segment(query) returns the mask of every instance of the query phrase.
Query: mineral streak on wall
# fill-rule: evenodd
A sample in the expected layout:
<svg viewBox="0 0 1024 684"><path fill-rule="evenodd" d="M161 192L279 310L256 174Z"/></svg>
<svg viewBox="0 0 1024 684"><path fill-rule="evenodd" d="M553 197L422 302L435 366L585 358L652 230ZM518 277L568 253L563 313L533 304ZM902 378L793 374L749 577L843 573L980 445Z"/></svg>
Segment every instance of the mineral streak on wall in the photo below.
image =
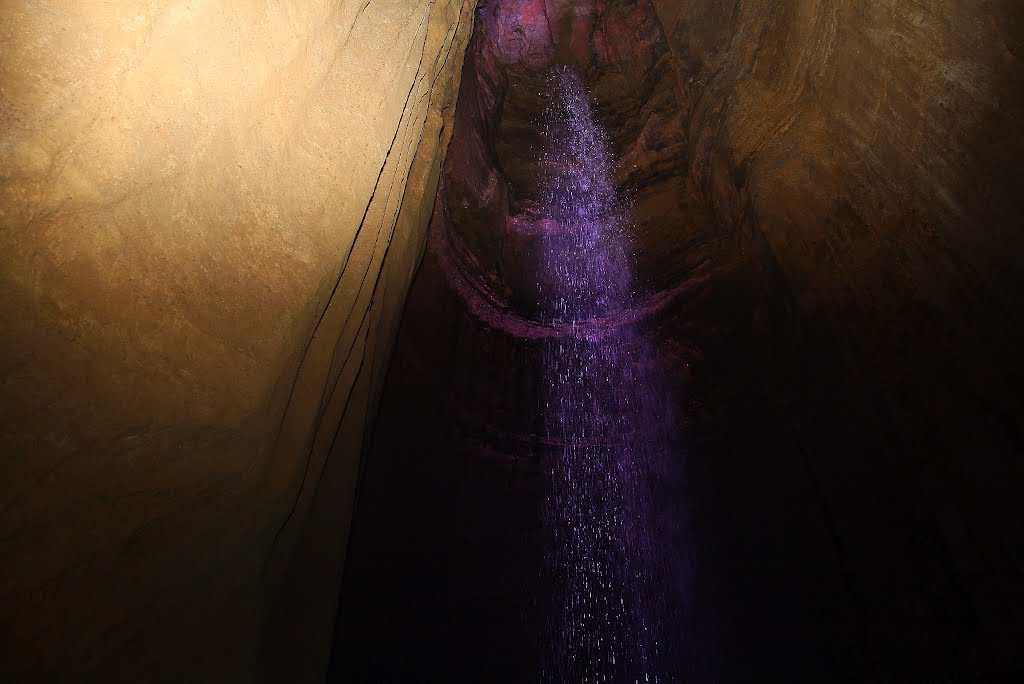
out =
<svg viewBox="0 0 1024 684"><path fill-rule="evenodd" d="M5 2L0 10L0 298L0 672L4 681L256 681L317 681L324 672L363 430L372 412L405 294L421 254L475 7L474 0L62 2Z"/></svg>

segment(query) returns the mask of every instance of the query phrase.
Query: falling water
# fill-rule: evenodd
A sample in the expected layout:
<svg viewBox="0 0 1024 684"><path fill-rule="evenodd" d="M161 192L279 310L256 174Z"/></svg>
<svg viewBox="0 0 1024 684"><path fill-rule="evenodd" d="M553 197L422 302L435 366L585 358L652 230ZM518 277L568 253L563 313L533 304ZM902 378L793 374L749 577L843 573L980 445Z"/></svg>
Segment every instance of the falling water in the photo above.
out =
<svg viewBox="0 0 1024 684"><path fill-rule="evenodd" d="M562 333L546 341L544 413L548 438L556 446L551 456L545 514L548 531L548 568L553 591L552 650L546 673L551 681L594 682L664 682L673 679L665 664L665 608L661 593L663 566L652 530L651 488L668 445L668 405L653 368L657 352L624 312L632 303L633 283L627 214L617 201L608 142L594 119L586 91L576 73L567 67L559 67L550 74L551 100L545 116L546 148L543 159L542 217L546 225L540 278L545 322Z"/></svg>

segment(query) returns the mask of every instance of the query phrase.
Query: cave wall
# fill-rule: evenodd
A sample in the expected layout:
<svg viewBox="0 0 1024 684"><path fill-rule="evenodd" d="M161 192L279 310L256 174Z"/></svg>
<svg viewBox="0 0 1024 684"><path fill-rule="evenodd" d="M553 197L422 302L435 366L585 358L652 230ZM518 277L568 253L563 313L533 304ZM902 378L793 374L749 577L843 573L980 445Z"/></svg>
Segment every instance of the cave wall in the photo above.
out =
<svg viewBox="0 0 1024 684"><path fill-rule="evenodd" d="M475 4L456 0L235 3L178 0L106 4L6 2L0 16L0 156L0 397L0 502L1 673L10 681L306 681L323 677L364 429L373 412L406 291L422 252Z"/></svg>
<svg viewBox="0 0 1024 684"><path fill-rule="evenodd" d="M671 49L686 117L691 172L710 195L717 219L748 240L763 240L784 284L782 295L792 314L789 332L754 327L773 416L794 433L842 551L850 584L860 595L869 659L882 674L919 647L918 667L931 659L937 677L989 677L1018 663L1010 635L1022 629L1019 549L1021 520L1017 493L1024 484L1018 463L1024 448L1024 367L1018 347L1024 335L1019 299L1024 292L1024 272L1020 270L1024 124L1022 32L1018 3L957 1L912 3L871 0L732 0L725 2L653 0ZM935 646L915 645L901 624L927 623L922 606L908 608L881 597L935 593L921 603L956 605L956 590L937 587L963 587L968 615L933 619L965 625L951 643L968 654L944 673Z"/></svg>
<svg viewBox="0 0 1024 684"><path fill-rule="evenodd" d="M887 401L902 420L919 409L940 421L952 418L930 390L958 383L974 402L1002 403L1005 415L1021 415L1021 404L1010 388L1018 384L1020 367L994 368L991 357L1009 359L1023 328L1015 297L1024 289L1024 279L1014 260L1021 250L1021 115L1022 93L1021 31L1014 2L915 3L815 0L786 3L753 0L654 2L673 51L683 101L687 102L693 171L704 177L722 218L735 220L748 210L770 243L800 310L817 320L843 352L851 374L886 384ZM916 438L936 425L915 426Z"/></svg>

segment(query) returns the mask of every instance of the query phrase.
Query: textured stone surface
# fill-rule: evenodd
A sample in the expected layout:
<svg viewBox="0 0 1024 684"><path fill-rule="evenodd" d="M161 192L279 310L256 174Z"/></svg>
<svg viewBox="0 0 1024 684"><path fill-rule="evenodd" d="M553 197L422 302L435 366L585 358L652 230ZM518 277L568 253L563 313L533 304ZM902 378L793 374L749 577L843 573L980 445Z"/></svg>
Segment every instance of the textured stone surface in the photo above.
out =
<svg viewBox="0 0 1024 684"><path fill-rule="evenodd" d="M712 216L703 193L680 171L686 168L688 151L684 132L685 102L678 97L670 54L655 12L647 3L582 3L524 0L494 4L481 14L470 60L475 77L461 97L452 152L446 163L446 206L454 226L452 248L474 285L529 319L538 299L536 269L538 239L544 228L537 224L537 178L543 174L538 136L539 116L548 102L546 72L553 62L572 63L586 76L591 96L609 134L618 161L617 178L620 189L634 205L637 268L641 275L640 288L647 294L672 288L688 277L707 255L694 257L693 245L715 240ZM684 226L684 232L666 230L667 226Z"/></svg>
<svg viewBox="0 0 1024 684"><path fill-rule="evenodd" d="M765 365L815 368L832 407L867 446L847 464L828 446L830 421L813 425L822 409L786 377L771 381L774 409L809 452L808 466L845 548L844 569L859 597L868 660L881 676L912 677L925 660L911 639L897 656L901 632L944 600L947 610L963 599L968 614L945 658L933 656L934 677L985 678L1017 661L1009 634L1022 630L1024 600L1015 579L1024 569L1008 550L1020 546L1019 465L1024 443L1024 366L1018 347L1024 337L1021 216L1024 145L1024 42L1016 2L880 2L819 0L779 3L758 0L655 2L672 54L687 112L692 174L701 176L721 224L736 226L767 243L798 327L786 346L775 334L761 335L761 344L776 357ZM910 599L914 573L932 574L921 598ZM907 512L882 502L873 517L863 501L902 499ZM878 563L886 553L911 559L906 568Z"/></svg>
<svg viewBox="0 0 1024 684"><path fill-rule="evenodd" d="M881 382L901 421L909 412L934 413L945 407L908 405L927 401L936 384L954 386L982 401L1009 399L1020 379L991 364L992 357L1008 358L1023 329L1016 301L1024 286L1016 258L1023 250L1020 223L1022 80L1020 9L1011 2L904 3L808 0L783 4L762 1L655 3L670 44L686 102L693 171L703 174L722 219L740 222L746 210L770 244L802 313L821 321L835 344L846 348L851 374L868 374L868 382ZM1005 415L1022 415L1018 396Z"/></svg>
<svg viewBox="0 0 1024 684"><path fill-rule="evenodd" d="M375 399L404 297L422 249L475 3L453 0L232 3L203 0L117 3L6 3L0 15L0 374L3 414L0 418L0 590L2 601L0 673L10 681L251 681L265 674L278 681L316 680L324 667L363 431Z"/></svg>

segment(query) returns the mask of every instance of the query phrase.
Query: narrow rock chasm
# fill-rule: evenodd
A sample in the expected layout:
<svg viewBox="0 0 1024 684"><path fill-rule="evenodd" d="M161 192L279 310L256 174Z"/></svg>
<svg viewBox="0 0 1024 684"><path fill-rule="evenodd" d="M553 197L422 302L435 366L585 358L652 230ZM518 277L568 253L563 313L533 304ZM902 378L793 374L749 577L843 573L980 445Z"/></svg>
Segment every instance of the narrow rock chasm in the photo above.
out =
<svg viewBox="0 0 1024 684"><path fill-rule="evenodd" d="M10 2L0 9L0 637L0 680L16 682L981 682L1022 681L1024 436L1022 276L1024 113L1021 12L1013 0L900 3L880 0L257 0L95 4Z"/></svg>
<svg viewBox="0 0 1024 684"><path fill-rule="evenodd" d="M1018 333L1020 321L1002 295L988 302L1000 330L984 342L967 331L977 308L956 310L950 295L987 286L953 264L982 258L982 242L958 242L980 232L1011 246L1016 198L986 205L966 178L998 169L991 193L1019 163L942 105L954 92L929 59L951 59L974 42L947 34L941 22L967 21L967 6L924 14L852 3L698 3L504 1L479 4L426 253L409 296L363 471L339 607L331 669L333 681L602 681L643 681L644 670L621 664L623 644L602 647L608 663L572 668L576 658L601 660L583 640L576 651L557 627L564 583L608 580L602 572L551 577L552 553L566 569L613 558L596 546L579 556L553 549L549 502L566 494L552 479L569 455L550 439L552 340L571 347L575 338L546 317L544 301L572 274L589 272L589 261L551 275L544 266L554 225L548 216L546 114L553 105L552 68L578 72L614 159L611 181L630 218L625 224L634 276L629 297L603 319L610 328L632 327L654 351L632 367L673 409L643 407L648 420L670 424L669 452L636 488L659 568L643 585L660 609L659 681L950 681L997 678L1021 665L1007 634L1020 630L1021 595L1015 585L1018 508L1007 481L1020 482L1021 396L1008 383L1021 376L1019 355L985 345ZM635 620L583 602L575 626L598 638L635 629ZM576 498L596 522L606 509L579 493ZM585 385L572 385L578 410L591 410ZM586 356L582 372L601 376L603 357ZM966 397L984 376L987 399ZM632 397L620 380L605 398ZM637 437L632 446L648 455L659 448ZM1019 288L1019 279L1004 269L1002 286ZM619 490L589 484L607 501ZM617 532L628 556L629 534Z"/></svg>

